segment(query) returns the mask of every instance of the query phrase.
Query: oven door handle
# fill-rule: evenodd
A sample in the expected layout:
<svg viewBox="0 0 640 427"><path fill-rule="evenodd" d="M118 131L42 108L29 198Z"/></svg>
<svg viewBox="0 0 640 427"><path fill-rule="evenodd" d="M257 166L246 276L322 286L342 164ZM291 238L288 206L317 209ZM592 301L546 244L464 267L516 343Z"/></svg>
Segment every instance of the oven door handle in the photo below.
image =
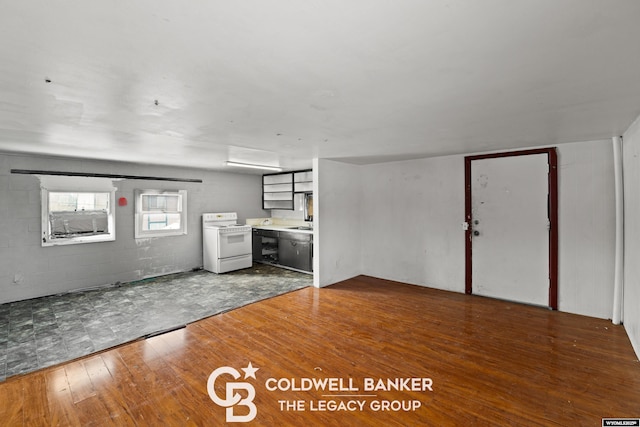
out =
<svg viewBox="0 0 640 427"><path fill-rule="evenodd" d="M221 233L222 236L233 236L242 235L246 235L250 233L249 231L239 231L237 232Z"/></svg>

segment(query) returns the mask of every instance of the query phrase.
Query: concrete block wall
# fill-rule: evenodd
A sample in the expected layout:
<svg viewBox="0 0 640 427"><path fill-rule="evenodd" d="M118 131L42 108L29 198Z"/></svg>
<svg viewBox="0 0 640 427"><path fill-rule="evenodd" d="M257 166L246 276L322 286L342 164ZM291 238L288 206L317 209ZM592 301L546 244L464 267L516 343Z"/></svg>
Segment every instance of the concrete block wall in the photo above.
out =
<svg viewBox="0 0 640 427"><path fill-rule="evenodd" d="M202 267L202 242L201 215L205 212L236 211L242 223L246 218L266 216L261 204L261 176L256 175L216 172L207 170L72 159L6 154L0 154L0 303L136 280ZM115 180L116 198L125 197L128 202L126 206L116 206L116 241L51 247L41 247L41 212L40 180L34 175L10 174L11 169L49 170L202 179L204 183L190 183L147 180ZM140 239L134 239L134 190L139 188L154 189L186 189L188 193L188 235Z"/></svg>

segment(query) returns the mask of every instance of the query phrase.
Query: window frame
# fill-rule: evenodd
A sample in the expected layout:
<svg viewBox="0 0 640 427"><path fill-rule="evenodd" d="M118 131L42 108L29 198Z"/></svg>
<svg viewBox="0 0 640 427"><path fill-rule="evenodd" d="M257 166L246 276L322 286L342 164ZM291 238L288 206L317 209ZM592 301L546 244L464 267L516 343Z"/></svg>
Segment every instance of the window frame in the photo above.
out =
<svg viewBox="0 0 640 427"><path fill-rule="evenodd" d="M108 187L98 186L92 189L90 185L83 184L75 185L72 182L61 186L41 187L41 226L42 238L41 243L42 247L46 247L101 242L116 241L115 216L115 196L116 188L112 186ZM63 236L53 237L53 233L50 218L52 211L50 211L50 193L78 193L109 194L107 210L107 231L102 233L94 234L71 234L67 236ZM74 214L70 210L69 214Z"/></svg>
<svg viewBox="0 0 640 427"><path fill-rule="evenodd" d="M134 237L137 239L156 237L164 237L188 235L187 206L187 190L149 189L136 189L134 192L135 200ZM180 214L180 227L175 229L153 229L145 230L143 226L145 215L160 215L163 214ZM146 196L162 196L165 195L177 196L179 201L177 211L159 208L153 209L143 210L142 198Z"/></svg>

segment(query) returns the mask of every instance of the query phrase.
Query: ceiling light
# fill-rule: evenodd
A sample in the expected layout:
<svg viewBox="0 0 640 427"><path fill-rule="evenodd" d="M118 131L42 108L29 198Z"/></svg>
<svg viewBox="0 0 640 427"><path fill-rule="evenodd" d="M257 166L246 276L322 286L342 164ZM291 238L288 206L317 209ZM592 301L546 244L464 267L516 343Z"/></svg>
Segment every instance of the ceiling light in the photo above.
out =
<svg viewBox="0 0 640 427"><path fill-rule="evenodd" d="M226 164L228 166L240 167L258 169L273 171L279 172L282 171L282 168L278 167L264 165L252 164L227 161Z"/></svg>

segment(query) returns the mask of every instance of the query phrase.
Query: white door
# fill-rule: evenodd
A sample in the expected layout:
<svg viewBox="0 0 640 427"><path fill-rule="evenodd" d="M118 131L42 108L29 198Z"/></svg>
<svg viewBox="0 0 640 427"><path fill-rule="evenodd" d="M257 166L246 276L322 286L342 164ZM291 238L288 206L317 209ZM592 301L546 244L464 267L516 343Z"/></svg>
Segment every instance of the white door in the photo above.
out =
<svg viewBox="0 0 640 427"><path fill-rule="evenodd" d="M549 275L548 164L548 154L535 154L478 159L471 161L471 194L472 284L473 294L549 307Z"/></svg>

